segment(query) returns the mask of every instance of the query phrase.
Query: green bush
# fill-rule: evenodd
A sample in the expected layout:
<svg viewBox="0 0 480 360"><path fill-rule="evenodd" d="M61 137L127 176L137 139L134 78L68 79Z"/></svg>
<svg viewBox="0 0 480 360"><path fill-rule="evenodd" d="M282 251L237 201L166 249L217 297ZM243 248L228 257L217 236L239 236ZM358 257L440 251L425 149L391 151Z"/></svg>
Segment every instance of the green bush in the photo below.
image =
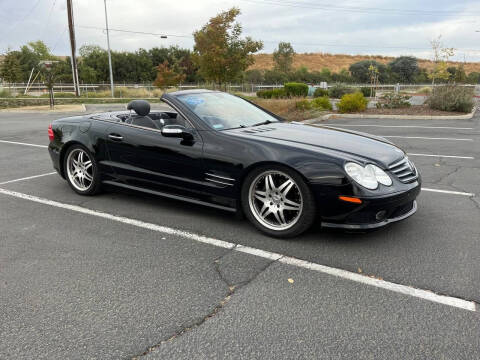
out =
<svg viewBox="0 0 480 360"><path fill-rule="evenodd" d="M256 93L257 97L261 98L265 98L267 99L271 98L272 94L272 90L258 90Z"/></svg>
<svg viewBox="0 0 480 360"><path fill-rule="evenodd" d="M306 99L298 101L295 104L296 109L301 110L311 110L313 107L312 102Z"/></svg>
<svg viewBox="0 0 480 360"><path fill-rule="evenodd" d="M467 113L472 111L474 105L473 96L473 88L462 87L455 85L445 85L443 86L435 87L431 95L427 100L427 104L433 109L445 111L463 112Z"/></svg>
<svg viewBox="0 0 480 360"><path fill-rule="evenodd" d="M416 94L424 95L425 94L427 95L431 94L432 90L432 88L427 86L425 87L423 87L417 90Z"/></svg>
<svg viewBox="0 0 480 360"><path fill-rule="evenodd" d="M12 97L12 96L11 92L7 89L0 89L0 98L8 98Z"/></svg>
<svg viewBox="0 0 480 360"><path fill-rule="evenodd" d="M314 98L328 96L328 90L326 89L320 88L316 88L313 95Z"/></svg>
<svg viewBox="0 0 480 360"><path fill-rule="evenodd" d="M329 97L334 98L340 98L344 95L349 93L353 93L354 91L354 89L341 84L337 84L339 85L335 85L328 90L328 93Z"/></svg>
<svg viewBox="0 0 480 360"><path fill-rule="evenodd" d="M284 88L286 92L287 97L306 97L308 94L308 85L301 83L290 82L284 84Z"/></svg>
<svg viewBox="0 0 480 360"><path fill-rule="evenodd" d="M286 92L284 88L276 88L278 89L266 90L261 90L257 91L257 97L269 99L273 98L274 99L285 98L286 96Z"/></svg>
<svg viewBox="0 0 480 360"><path fill-rule="evenodd" d="M312 100L311 103L312 107L319 110L332 110L332 105L329 100L328 96L324 96L322 97L318 97Z"/></svg>
<svg viewBox="0 0 480 360"><path fill-rule="evenodd" d="M390 108L388 109L399 108L410 107L411 105L408 101L410 98L410 96L389 92L391 93L386 93L382 96L380 100L376 105L377 108Z"/></svg>
<svg viewBox="0 0 480 360"><path fill-rule="evenodd" d="M54 97L57 98L73 98L75 97L75 93L63 92L54 92ZM48 92L47 93L41 94L40 97L47 98L50 96Z"/></svg>
<svg viewBox="0 0 480 360"><path fill-rule="evenodd" d="M371 87L361 87L360 90L365 97L374 97L376 94L375 89Z"/></svg>
<svg viewBox="0 0 480 360"><path fill-rule="evenodd" d="M347 94L343 95L340 101L337 105L338 109L340 113L355 112L363 111L366 109L368 102L360 91L355 93Z"/></svg>

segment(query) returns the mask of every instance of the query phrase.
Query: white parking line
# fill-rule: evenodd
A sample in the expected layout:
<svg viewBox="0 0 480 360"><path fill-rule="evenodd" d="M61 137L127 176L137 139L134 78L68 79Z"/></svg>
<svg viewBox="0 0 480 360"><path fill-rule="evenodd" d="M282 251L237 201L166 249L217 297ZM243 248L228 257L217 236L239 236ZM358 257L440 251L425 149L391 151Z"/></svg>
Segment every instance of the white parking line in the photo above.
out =
<svg viewBox="0 0 480 360"><path fill-rule="evenodd" d="M378 135L378 136L386 138L394 138L413 139L433 140L458 141L473 141L473 139L465 138L439 138L425 137L405 136L396 136L382 135Z"/></svg>
<svg viewBox="0 0 480 360"><path fill-rule="evenodd" d="M185 238L203 243L236 251L240 251L264 258L275 260L285 264L323 273L363 284L380 288L410 296L471 311L476 311L476 306L474 302L448 296L436 294L427 290L419 289L374 278L340 269L298 259L280 254L245 246L212 238L173 228L150 223L85 208L80 206L67 204L30 195L0 188L0 194L2 194L51 206L102 218L158 232Z"/></svg>
<svg viewBox="0 0 480 360"><path fill-rule="evenodd" d="M466 156L460 156L448 155L430 154L409 153L407 153L407 154L408 156L412 156L427 157L439 157L448 158L467 159L475 159L474 157Z"/></svg>
<svg viewBox="0 0 480 360"><path fill-rule="evenodd" d="M8 184L21 181L33 179L37 178L51 175L56 174L58 173L56 172L49 172L51 173L47 173L33 176L22 178L11 180L3 182L0 183L0 185Z"/></svg>
<svg viewBox="0 0 480 360"><path fill-rule="evenodd" d="M473 193L462 192L456 191L442 190L438 189L424 188L422 187L421 189L422 191L435 192L449 194L467 196L472 197L476 195Z"/></svg>
<svg viewBox="0 0 480 360"><path fill-rule="evenodd" d="M460 130L473 130L473 128L465 127L455 127L433 126L425 126L403 125L385 125L363 124L330 124L328 123L324 125L326 125L351 127L369 127L390 128L411 128L432 129L439 129Z"/></svg>
<svg viewBox="0 0 480 360"><path fill-rule="evenodd" d="M18 142L12 141L0 140L0 143L12 144L19 145L34 147L47 148L49 147L46 145L41 145L28 143Z"/></svg>

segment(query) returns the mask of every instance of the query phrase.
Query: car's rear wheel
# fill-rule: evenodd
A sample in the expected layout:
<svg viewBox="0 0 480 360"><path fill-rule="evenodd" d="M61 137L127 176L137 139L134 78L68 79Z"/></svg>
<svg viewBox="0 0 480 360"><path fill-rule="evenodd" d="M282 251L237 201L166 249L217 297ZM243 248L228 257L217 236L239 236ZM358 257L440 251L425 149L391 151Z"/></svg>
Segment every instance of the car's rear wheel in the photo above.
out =
<svg viewBox="0 0 480 360"><path fill-rule="evenodd" d="M73 190L79 194L84 195L92 195L97 193L100 189L100 182L97 163L89 151L84 147L80 145L72 145L67 151L64 167L67 181Z"/></svg>
<svg viewBox="0 0 480 360"><path fill-rule="evenodd" d="M281 166L269 166L256 169L247 176L242 187L242 204L244 212L250 221L259 229L266 234L277 237L292 237L300 234L311 226L315 218L315 202L311 191L301 176L289 168Z"/></svg>

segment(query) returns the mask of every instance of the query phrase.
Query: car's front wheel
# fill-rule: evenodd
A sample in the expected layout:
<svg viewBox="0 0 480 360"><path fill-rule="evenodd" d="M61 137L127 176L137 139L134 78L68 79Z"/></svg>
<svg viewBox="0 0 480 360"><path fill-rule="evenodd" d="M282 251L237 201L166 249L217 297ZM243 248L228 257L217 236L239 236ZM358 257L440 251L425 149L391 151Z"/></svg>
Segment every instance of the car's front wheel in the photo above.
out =
<svg viewBox="0 0 480 360"><path fill-rule="evenodd" d="M277 237L292 237L300 234L309 228L315 219L315 202L311 191L301 176L289 168L281 166L269 166L256 169L247 175L242 188L242 204L244 212L250 221L259 229L266 234Z"/></svg>
<svg viewBox="0 0 480 360"><path fill-rule="evenodd" d="M69 184L74 191L82 195L92 195L97 193L100 189L100 182L97 163L89 151L84 147L80 145L72 145L67 151L65 158L65 162L64 166L66 178Z"/></svg>

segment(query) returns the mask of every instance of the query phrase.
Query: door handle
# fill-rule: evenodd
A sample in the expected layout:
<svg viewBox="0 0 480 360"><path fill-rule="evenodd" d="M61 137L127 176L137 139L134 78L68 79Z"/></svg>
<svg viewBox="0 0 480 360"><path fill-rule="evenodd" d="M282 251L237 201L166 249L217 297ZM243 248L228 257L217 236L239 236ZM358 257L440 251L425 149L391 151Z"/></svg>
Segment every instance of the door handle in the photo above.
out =
<svg viewBox="0 0 480 360"><path fill-rule="evenodd" d="M114 133L108 135L108 136L111 140L116 141L121 141L123 140L123 136L116 134L112 134Z"/></svg>

